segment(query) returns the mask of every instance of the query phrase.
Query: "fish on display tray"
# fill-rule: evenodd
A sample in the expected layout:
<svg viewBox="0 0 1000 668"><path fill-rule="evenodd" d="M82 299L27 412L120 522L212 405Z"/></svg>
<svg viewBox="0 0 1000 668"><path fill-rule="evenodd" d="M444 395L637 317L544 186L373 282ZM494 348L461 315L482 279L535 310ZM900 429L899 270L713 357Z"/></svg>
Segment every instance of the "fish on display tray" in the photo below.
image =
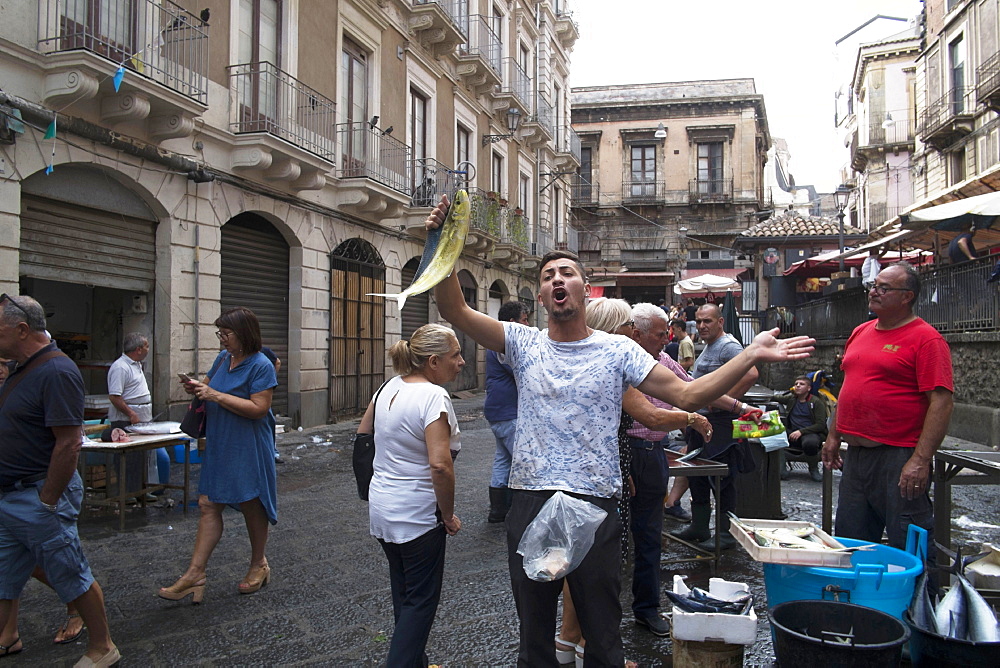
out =
<svg viewBox="0 0 1000 668"><path fill-rule="evenodd" d="M960 551L951 570L955 580L945 595L936 604L929 590L930 585L925 571L918 580L909 609L911 621L920 629L946 637L975 642L1000 642L1000 625L991 606L963 575L964 566Z"/></svg>

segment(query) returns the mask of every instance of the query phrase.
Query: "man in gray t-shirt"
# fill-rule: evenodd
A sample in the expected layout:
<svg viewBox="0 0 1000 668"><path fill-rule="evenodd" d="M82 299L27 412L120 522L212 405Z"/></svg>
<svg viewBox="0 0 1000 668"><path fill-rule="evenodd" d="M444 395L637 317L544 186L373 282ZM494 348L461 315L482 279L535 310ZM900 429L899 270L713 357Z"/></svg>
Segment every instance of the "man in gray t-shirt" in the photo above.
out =
<svg viewBox="0 0 1000 668"><path fill-rule="evenodd" d="M732 409L726 410L711 408L700 411L708 418L712 426L713 438L707 444L695 430L688 429L689 451L703 446L702 456L728 465L730 474L720 480L716 513L724 513L723 528L728 527L728 513L736 509L736 492L734 478L743 447L732 436L732 423L747 407L735 400ZM691 374L696 380L715 371L743 352L743 346L731 335L724 331L724 320L717 305L708 303L697 310L696 319L699 334L706 347L693 366ZM700 548L714 551L715 545L710 532L711 504L711 485L706 477L691 477L689 481L692 503L692 523L685 529L671 534L689 542L698 542ZM752 367L727 394L739 398L755 383L759 375L756 368ZM737 545L735 539L726 531L720 537L720 548L729 550Z"/></svg>

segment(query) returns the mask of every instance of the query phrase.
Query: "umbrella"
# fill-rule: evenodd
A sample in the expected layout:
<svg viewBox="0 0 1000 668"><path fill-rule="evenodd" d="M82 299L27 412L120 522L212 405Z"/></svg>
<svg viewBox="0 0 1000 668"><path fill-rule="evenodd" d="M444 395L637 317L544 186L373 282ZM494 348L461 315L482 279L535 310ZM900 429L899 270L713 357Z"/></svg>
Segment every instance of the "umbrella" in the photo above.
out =
<svg viewBox="0 0 1000 668"><path fill-rule="evenodd" d="M730 290L740 290L741 286L738 282L731 278L718 276L710 273L706 273L701 275L678 281L674 288L674 292L678 294L701 293L713 291Z"/></svg>
<svg viewBox="0 0 1000 668"><path fill-rule="evenodd" d="M992 192L918 210L902 216L904 226L912 227L912 223L929 223L933 229L941 231L952 231L965 230L972 226L978 229L984 229L992 226L1000 214L1000 192Z"/></svg>
<svg viewBox="0 0 1000 668"><path fill-rule="evenodd" d="M732 335L743 346L743 342L740 330L738 313L735 301L735 295L730 289L727 294L721 310L724 331Z"/></svg>

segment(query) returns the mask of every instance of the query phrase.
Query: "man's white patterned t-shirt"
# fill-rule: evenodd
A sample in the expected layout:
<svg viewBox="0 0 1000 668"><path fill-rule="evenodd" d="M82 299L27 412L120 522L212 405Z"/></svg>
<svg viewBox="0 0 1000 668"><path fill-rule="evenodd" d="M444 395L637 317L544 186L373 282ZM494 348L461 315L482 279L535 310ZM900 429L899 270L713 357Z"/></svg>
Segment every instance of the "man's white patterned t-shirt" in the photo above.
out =
<svg viewBox="0 0 1000 668"><path fill-rule="evenodd" d="M596 332L579 341L559 342L549 339L548 330L539 330L515 323L504 322L507 361L513 370L519 391L518 414L509 487L532 490L560 490L606 498L620 496L622 487L617 436L625 388L640 384L658 363L629 337Z"/></svg>

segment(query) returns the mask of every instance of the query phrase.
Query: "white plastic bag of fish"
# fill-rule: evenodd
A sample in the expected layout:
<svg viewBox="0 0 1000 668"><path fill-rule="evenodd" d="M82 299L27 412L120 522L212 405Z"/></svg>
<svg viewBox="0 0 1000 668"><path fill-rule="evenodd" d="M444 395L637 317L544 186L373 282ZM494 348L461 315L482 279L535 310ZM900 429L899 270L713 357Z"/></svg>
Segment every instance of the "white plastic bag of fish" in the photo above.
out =
<svg viewBox="0 0 1000 668"><path fill-rule="evenodd" d="M528 577L536 581L545 582L564 577L580 564L593 545L596 531L607 515L606 511L591 503L557 491L548 499L534 519L527 527L517 548L517 553L523 556L523 568Z"/></svg>

